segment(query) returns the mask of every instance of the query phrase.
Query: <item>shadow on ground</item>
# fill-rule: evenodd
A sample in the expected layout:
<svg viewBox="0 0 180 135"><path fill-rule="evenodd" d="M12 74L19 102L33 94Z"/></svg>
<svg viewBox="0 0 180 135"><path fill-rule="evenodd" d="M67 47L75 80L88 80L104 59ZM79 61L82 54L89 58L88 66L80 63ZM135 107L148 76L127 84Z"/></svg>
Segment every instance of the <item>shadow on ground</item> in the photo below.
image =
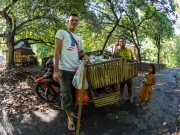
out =
<svg viewBox="0 0 180 135"><path fill-rule="evenodd" d="M134 103L132 104L126 101L127 97L127 90L125 93L125 100L122 101L115 104L98 108L95 108L93 102L91 102L87 105L83 105L80 131L80 135L144 135L170 135L175 134L176 130L176 122L179 116L179 98L175 75L176 75L180 68L169 69L171 70L158 71L156 75L156 83L154 86L153 99L149 103L146 110L143 110L142 107L136 107L135 103L138 103L138 96L141 89L142 85L141 81L143 80L145 72L139 72L139 75L135 79L133 91L133 97ZM46 112L39 110L28 113L17 113L9 115L5 110L1 110L0 115L0 134L3 135L67 135L75 135L75 132L71 132L67 130L67 122L64 111L50 109Z"/></svg>

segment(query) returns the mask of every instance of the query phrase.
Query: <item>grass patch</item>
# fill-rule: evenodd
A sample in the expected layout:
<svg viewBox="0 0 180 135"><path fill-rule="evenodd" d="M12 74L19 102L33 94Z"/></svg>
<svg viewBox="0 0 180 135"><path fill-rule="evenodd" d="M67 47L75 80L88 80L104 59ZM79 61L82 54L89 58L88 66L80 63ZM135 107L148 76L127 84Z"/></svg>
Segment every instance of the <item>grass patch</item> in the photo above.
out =
<svg viewBox="0 0 180 135"><path fill-rule="evenodd" d="M180 80L180 70L176 76L178 80L179 78Z"/></svg>
<svg viewBox="0 0 180 135"><path fill-rule="evenodd" d="M178 87L179 90L180 88L180 70L177 75L176 75Z"/></svg>
<svg viewBox="0 0 180 135"><path fill-rule="evenodd" d="M176 76L177 79L178 89L180 89L180 71L179 71ZM176 122L177 130L180 131L180 116L179 116ZM180 91L178 94L180 95Z"/></svg>

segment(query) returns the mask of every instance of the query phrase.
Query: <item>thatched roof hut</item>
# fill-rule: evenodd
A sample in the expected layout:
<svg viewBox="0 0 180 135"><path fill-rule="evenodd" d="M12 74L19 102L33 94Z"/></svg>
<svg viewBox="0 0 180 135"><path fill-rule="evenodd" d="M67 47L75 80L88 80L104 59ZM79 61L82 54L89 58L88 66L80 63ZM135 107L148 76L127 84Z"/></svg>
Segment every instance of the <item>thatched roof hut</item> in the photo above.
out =
<svg viewBox="0 0 180 135"><path fill-rule="evenodd" d="M21 41L15 45L14 48L14 60L15 64L23 63L21 62L23 61L27 61L32 58L33 58L33 54L34 56L35 54L29 44L23 41ZM9 55L9 50L7 47L1 52L6 53L6 64L8 64L8 59L7 59Z"/></svg>

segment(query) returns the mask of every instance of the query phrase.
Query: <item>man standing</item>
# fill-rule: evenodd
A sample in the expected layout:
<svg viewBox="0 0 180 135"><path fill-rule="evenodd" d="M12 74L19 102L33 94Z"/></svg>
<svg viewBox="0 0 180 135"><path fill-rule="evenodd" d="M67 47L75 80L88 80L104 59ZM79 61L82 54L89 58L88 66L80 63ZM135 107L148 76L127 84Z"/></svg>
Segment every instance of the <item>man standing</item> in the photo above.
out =
<svg viewBox="0 0 180 135"><path fill-rule="evenodd" d="M61 109L65 110L66 113L68 118L68 129L72 131L76 130L75 129L75 126L72 115L73 114L72 110L74 109L75 98L75 91L72 85L72 81L75 73L80 64L79 55L82 57L82 60L87 60L85 61L89 62L89 58L88 57L83 51L83 46L82 42L81 37L80 37L74 33L78 25L79 18L77 14L72 14L68 16L67 29L71 34L69 34L66 30L62 30L62 29L57 32L55 36L55 43L54 62L54 70L53 79L58 82L60 82L61 90L60 94L61 102ZM76 43L77 41L78 45L77 47ZM75 38L76 42L74 40Z"/></svg>
<svg viewBox="0 0 180 135"><path fill-rule="evenodd" d="M125 57L128 59L134 60L133 53L130 49L126 48L126 39L122 37L120 37L117 44L115 45L114 52L115 53ZM125 84L127 84L128 89L129 101L131 103L133 103L132 96L132 92L133 78L129 79L124 82L120 83L120 95L121 93L120 101L123 99L124 91ZM118 46L120 46L120 49L118 49Z"/></svg>

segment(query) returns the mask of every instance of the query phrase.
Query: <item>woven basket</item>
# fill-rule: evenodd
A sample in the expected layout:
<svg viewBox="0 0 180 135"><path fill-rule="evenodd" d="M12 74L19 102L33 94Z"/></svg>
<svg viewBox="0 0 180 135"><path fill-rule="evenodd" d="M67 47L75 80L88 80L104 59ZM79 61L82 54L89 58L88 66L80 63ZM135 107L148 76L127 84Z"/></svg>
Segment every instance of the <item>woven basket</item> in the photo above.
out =
<svg viewBox="0 0 180 135"><path fill-rule="evenodd" d="M94 89L119 83L123 81L124 79L124 72L125 74L124 67L124 58L122 57L123 58L113 59L112 60L99 63L87 65L87 75L88 81L90 85L91 88Z"/></svg>
<svg viewBox="0 0 180 135"><path fill-rule="evenodd" d="M114 91L110 94L106 94L102 96L95 96L94 93L94 89L90 88L90 90L93 100L95 107L100 107L113 104L119 101L120 100L120 96L118 84L113 84L115 85L111 85L111 87L113 90Z"/></svg>
<svg viewBox="0 0 180 135"><path fill-rule="evenodd" d="M138 76L138 62L136 61L131 60L127 59L125 61L125 80L132 78L136 76Z"/></svg>
<svg viewBox="0 0 180 135"><path fill-rule="evenodd" d="M120 96L119 92L114 92L114 93L102 96L103 97L94 97L93 99L95 107L100 107L113 104L119 101L120 100Z"/></svg>
<svg viewBox="0 0 180 135"><path fill-rule="evenodd" d="M100 50L98 51L97 51L86 53L89 55L96 55L94 56L104 55L104 57L108 57L111 59L108 61L106 61L93 64L88 64L87 67L87 77L90 88L90 90L94 103L95 107L100 107L116 103L117 102L120 100L120 95L118 87L117 87L119 83L124 81L128 79L138 75L138 63L135 61L130 60L120 56L113 56L111 53ZM114 93L108 94L106 94L102 96L95 96L94 91L95 89L105 87L105 86L106 86L114 85L113 92Z"/></svg>
<svg viewBox="0 0 180 135"><path fill-rule="evenodd" d="M119 57L116 59L113 58L112 54L104 51L99 50L101 51L97 51L88 53L88 55L96 55L94 56L104 55L104 57L108 57L111 59L108 61L106 61L93 64L88 64L87 67L87 76L88 82L90 86L90 90L93 100L95 107L100 107L108 105L113 104L119 101L120 97L117 87L116 83L117 84L123 81L124 81L125 72L124 67L125 69L125 63L124 65L125 59L124 57ZM99 97L96 97L94 94L94 90L98 88L101 88L107 86L114 85L113 92L113 93L104 95Z"/></svg>

